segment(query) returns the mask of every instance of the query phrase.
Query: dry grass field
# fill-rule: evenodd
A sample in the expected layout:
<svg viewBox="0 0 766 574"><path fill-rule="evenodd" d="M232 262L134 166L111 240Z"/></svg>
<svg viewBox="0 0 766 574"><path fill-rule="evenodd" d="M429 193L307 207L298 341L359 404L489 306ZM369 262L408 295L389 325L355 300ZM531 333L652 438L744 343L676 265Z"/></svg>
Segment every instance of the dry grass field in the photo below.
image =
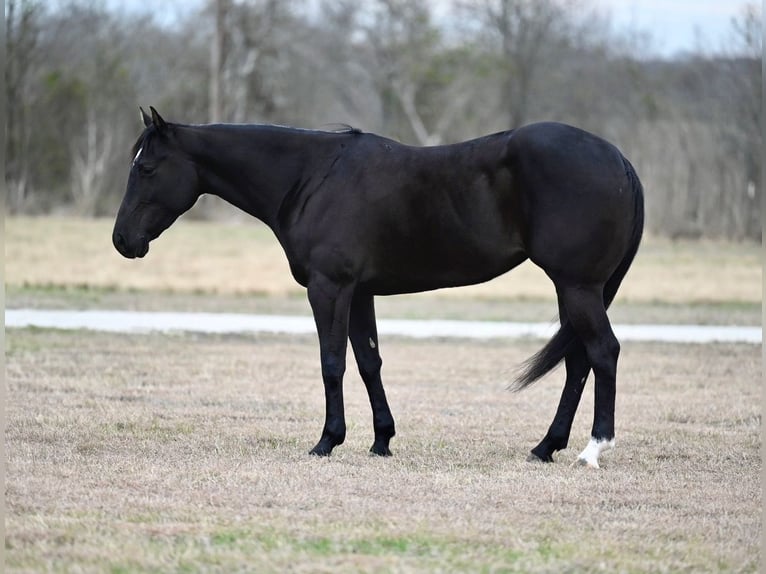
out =
<svg viewBox="0 0 766 574"><path fill-rule="evenodd" d="M350 367L345 387L349 430L347 441L327 460L306 455L320 432L323 404L315 338L114 335L32 329L7 332L7 403L6 566L8 572L350 572L757 572L761 534L760 348L755 346L623 344L618 383L617 449L604 455L600 472L568 465L588 439L593 385L587 387L570 446L552 465L526 463L524 457L549 424L560 390L561 370L519 395L504 390L516 365L538 347L538 343L384 340L384 375L398 430L391 459L367 456L372 439L371 416L361 382Z"/></svg>
<svg viewBox="0 0 766 574"><path fill-rule="evenodd" d="M184 293L298 295L304 292L293 280L280 246L269 230L256 222L235 224L209 223L184 220L172 227L153 243L147 257L142 260L126 260L118 255L111 244L112 221L47 217L43 218L10 218L6 220L6 281L9 286L78 287ZM759 304L762 299L760 245L707 242L675 242L646 238L617 298L617 302L681 304L700 303ZM555 294L551 283L539 268L528 262L511 272L485 284L436 292L439 298L523 300L554 300Z"/></svg>
<svg viewBox="0 0 766 574"><path fill-rule="evenodd" d="M315 337L159 335L119 335L27 329L6 332L6 568L8 572L350 572L757 572L761 532L760 348L749 345L669 345L624 343L619 368L617 404L617 450L603 455L601 472L569 466L589 437L593 385L587 386L570 445L552 465L526 463L526 453L543 435L555 411L563 374L560 370L521 394L505 391L516 367L542 344L528 341L383 340L384 379L398 428L390 460L368 457L372 436L370 406L350 359L346 385L348 440L327 460L307 456L321 429L324 404ZM303 292L292 280L277 241L259 224L178 223L156 242L145 260L125 261L111 247L111 221L48 217L5 219L5 275L8 306L309 313ZM761 324L761 247L751 244L672 242L647 237L610 314L615 322ZM554 292L548 279L530 263L485 285L378 301L379 316L527 320L554 319Z"/></svg>

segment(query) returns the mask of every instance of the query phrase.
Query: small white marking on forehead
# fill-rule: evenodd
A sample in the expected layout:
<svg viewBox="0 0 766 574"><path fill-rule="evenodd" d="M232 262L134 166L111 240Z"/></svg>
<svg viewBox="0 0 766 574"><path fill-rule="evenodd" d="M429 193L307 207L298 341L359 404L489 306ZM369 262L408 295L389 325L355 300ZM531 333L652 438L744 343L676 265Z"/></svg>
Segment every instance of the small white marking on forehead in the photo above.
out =
<svg viewBox="0 0 766 574"><path fill-rule="evenodd" d="M132 162L132 163L134 166L136 162L141 154L143 150L143 147L140 147L137 152Z"/></svg>

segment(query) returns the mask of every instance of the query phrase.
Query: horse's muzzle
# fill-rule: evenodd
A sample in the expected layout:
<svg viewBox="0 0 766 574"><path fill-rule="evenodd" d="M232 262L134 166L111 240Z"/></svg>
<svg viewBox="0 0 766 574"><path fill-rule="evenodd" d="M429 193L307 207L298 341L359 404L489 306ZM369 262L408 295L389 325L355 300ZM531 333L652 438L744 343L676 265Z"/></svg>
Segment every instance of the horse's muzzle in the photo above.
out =
<svg viewBox="0 0 766 574"><path fill-rule="evenodd" d="M113 243L117 251L126 258L142 258L149 252L149 242L145 236L139 236L133 244L131 245L121 233L115 231L113 234Z"/></svg>

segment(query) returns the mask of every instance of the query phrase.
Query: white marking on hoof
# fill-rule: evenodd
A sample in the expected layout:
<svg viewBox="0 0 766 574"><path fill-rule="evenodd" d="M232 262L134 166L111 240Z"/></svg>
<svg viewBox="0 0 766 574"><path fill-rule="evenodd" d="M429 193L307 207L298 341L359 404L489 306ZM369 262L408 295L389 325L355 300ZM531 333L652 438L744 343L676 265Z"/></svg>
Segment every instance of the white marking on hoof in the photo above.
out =
<svg viewBox="0 0 766 574"><path fill-rule="evenodd" d="M573 465L585 466L596 469L600 468L598 462L598 457L604 450L613 449L615 445L615 440L613 439L609 440L605 439L598 440L592 437L591 437L590 441L583 451L582 451Z"/></svg>

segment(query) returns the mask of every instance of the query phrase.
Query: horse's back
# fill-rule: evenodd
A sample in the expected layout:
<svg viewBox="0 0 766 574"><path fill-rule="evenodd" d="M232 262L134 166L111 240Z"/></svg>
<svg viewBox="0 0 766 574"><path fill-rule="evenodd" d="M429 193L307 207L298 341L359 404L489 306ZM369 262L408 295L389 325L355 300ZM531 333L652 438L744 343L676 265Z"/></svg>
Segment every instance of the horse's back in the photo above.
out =
<svg viewBox="0 0 766 574"><path fill-rule="evenodd" d="M541 122L526 125L511 132L508 142L509 159L517 169L524 170L528 175L535 174L541 179L546 178L551 179L558 186L562 183L556 175L566 171L566 181L573 185L584 185L594 192L603 191L592 187L600 181L610 184L612 179L624 174L623 156L617 147L601 137L581 129L565 124L553 122Z"/></svg>

